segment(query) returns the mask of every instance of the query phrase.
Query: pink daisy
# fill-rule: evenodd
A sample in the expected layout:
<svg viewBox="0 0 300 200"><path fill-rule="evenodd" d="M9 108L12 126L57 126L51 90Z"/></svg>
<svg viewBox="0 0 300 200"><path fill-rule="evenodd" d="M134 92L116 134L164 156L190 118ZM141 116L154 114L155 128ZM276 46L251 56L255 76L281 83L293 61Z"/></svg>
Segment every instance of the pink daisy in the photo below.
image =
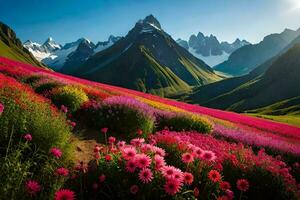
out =
<svg viewBox="0 0 300 200"><path fill-rule="evenodd" d="M208 177L211 181L217 183L215 182L220 182L221 180L221 176L219 172L215 170L211 170L208 174Z"/></svg>
<svg viewBox="0 0 300 200"><path fill-rule="evenodd" d="M159 155L155 155L154 157L155 169L159 169L166 165L166 163L163 157Z"/></svg>
<svg viewBox="0 0 300 200"><path fill-rule="evenodd" d="M108 139L110 145L111 143L111 145L115 143L116 139L117 138L110 136Z"/></svg>
<svg viewBox="0 0 300 200"><path fill-rule="evenodd" d="M62 112L67 113L68 112L68 108L66 106L62 105L61 104L61 108L60 108Z"/></svg>
<svg viewBox="0 0 300 200"><path fill-rule="evenodd" d="M55 147L54 147L52 148L51 148L50 152L54 157L59 158L62 156L62 153L60 149Z"/></svg>
<svg viewBox="0 0 300 200"><path fill-rule="evenodd" d="M185 184L190 185L193 183L194 178L192 174L187 172L184 172L183 175L183 180Z"/></svg>
<svg viewBox="0 0 300 200"><path fill-rule="evenodd" d="M194 154L196 158L201 158L201 157L204 152L201 148L197 147L195 149L194 147L193 154Z"/></svg>
<svg viewBox="0 0 300 200"><path fill-rule="evenodd" d="M184 153L183 155L182 153L182 161L185 163L190 163L194 161L194 158L192 154L188 153Z"/></svg>
<svg viewBox="0 0 300 200"><path fill-rule="evenodd" d="M134 158L136 156L136 152L137 153L135 148L133 147L126 147L121 150L122 156L125 160L129 160Z"/></svg>
<svg viewBox="0 0 300 200"><path fill-rule="evenodd" d="M120 149L124 148L126 143L125 141L120 141L117 143L117 147Z"/></svg>
<svg viewBox="0 0 300 200"><path fill-rule="evenodd" d="M61 189L55 193L55 197L54 200L75 200L75 193L72 191L68 189Z"/></svg>
<svg viewBox="0 0 300 200"><path fill-rule="evenodd" d="M231 187L230 183L226 181L222 181L220 184L220 188L224 191L229 190Z"/></svg>
<svg viewBox="0 0 300 200"><path fill-rule="evenodd" d="M173 196L180 191L181 187L180 181L179 183L176 179L169 179L164 186L164 189L167 194Z"/></svg>
<svg viewBox="0 0 300 200"><path fill-rule="evenodd" d="M148 156L144 154L137 154L135 157L136 166L139 168L146 168L150 166L151 164L151 158Z"/></svg>
<svg viewBox="0 0 300 200"><path fill-rule="evenodd" d="M165 166L161 168L161 171L163 175L166 179L170 179L173 178L174 175L176 170L177 170L175 167L171 166Z"/></svg>
<svg viewBox="0 0 300 200"><path fill-rule="evenodd" d="M203 154L201 155L201 159L209 161L214 161L216 158L215 153L211 151L203 151Z"/></svg>
<svg viewBox="0 0 300 200"><path fill-rule="evenodd" d="M139 173L139 178L143 183L147 183L151 182L153 178L153 174L150 169L146 168L143 168Z"/></svg>
<svg viewBox="0 0 300 200"><path fill-rule="evenodd" d="M69 170L65 168L61 167L61 168L56 169L56 175L61 176L67 177L69 173Z"/></svg>
<svg viewBox="0 0 300 200"><path fill-rule="evenodd" d="M0 114L3 113L4 109L4 106L1 102L0 104Z"/></svg>
<svg viewBox="0 0 300 200"><path fill-rule="evenodd" d="M36 195L36 193L38 193L41 189L41 187L38 182L33 180L30 180L26 182L26 189L27 193L28 193L32 196Z"/></svg>
<svg viewBox="0 0 300 200"><path fill-rule="evenodd" d="M163 157L166 155L165 150L161 148L154 146L152 151L154 151L152 152Z"/></svg>
<svg viewBox="0 0 300 200"><path fill-rule="evenodd" d="M126 164L125 170L128 172L133 173L134 172L136 168L136 164L134 160L129 160Z"/></svg>
<svg viewBox="0 0 300 200"><path fill-rule="evenodd" d="M31 134L26 134L26 136L25 134L23 138L27 141L31 141L32 139L32 138Z"/></svg>
<svg viewBox="0 0 300 200"><path fill-rule="evenodd" d="M248 190L249 188L249 182L245 179L240 179L238 180L237 181L237 187L239 190L244 192Z"/></svg>
<svg viewBox="0 0 300 200"><path fill-rule="evenodd" d="M130 192L133 194L135 194L139 191L139 187L136 185L132 185L130 188Z"/></svg>
<svg viewBox="0 0 300 200"><path fill-rule="evenodd" d="M142 138L135 138L131 140L130 143L130 144L134 146L140 146L141 145L146 141Z"/></svg>

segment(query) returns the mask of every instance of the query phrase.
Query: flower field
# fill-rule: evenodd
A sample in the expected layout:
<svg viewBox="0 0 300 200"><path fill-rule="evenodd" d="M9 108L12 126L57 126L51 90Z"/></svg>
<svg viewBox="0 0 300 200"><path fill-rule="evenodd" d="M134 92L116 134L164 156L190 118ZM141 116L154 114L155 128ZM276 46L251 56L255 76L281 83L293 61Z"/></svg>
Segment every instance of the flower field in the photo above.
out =
<svg viewBox="0 0 300 200"><path fill-rule="evenodd" d="M0 57L0 128L1 132L0 147L0 199L119 199L275 199L299 199L300 167L300 128L240 114L202 107L159 97L127 89L89 81L65 75ZM97 132L93 137L97 144L91 147L86 154L92 155L88 163L74 158L77 150L75 141L84 142L84 133Z"/></svg>

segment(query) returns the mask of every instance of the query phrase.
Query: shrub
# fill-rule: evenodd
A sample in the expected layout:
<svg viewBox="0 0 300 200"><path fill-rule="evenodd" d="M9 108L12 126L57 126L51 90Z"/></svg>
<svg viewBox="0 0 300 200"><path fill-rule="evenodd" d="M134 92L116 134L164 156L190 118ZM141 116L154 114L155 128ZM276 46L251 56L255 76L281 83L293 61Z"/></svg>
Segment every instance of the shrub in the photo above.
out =
<svg viewBox="0 0 300 200"><path fill-rule="evenodd" d="M76 115L81 119L89 119L86 122L89 127L93 127L99 130L104 127L108 128L109 132L113 134L117 134L125 139L129 139L135 136L139 132L141 136L145 136L153 131L154 121L153 113L151 108L147 105L129 97L116 96L105 99L102 103L94 101L89 101L91 102L85 104Z"/></svg>
<svg viewBox="0 0 300 200"><path fill-rule="evenodd" d="M34 74L29 76L28 76L23 79L23 82L30 85L31 86L32 86L43 78L41 75Z"/></svg>
<svg viewBox="0 0 300 200"><path fill-rule="evenodd" d="M61 105L67 106L70 111L73 112L77 110L84 102L88 101L88 97L84 91L80 88L79 88L75 86L67 85L65 86L53 89L51 92L51 97L50 97L52 101L57 107L61 107Z"/></svg>
<svg viewBox="0 0 300 200"><path fill-rule="evenodd" d="M166 128L176 131L189 131L193 130L202 133L207 133L211 132L212 128L212 124L205 118L196 115L181 113L162 111L158 111L155 113L156 117L156 125L158 130L162 130Z"/></svg>
<svg viewBox="0 0 300 200"><path fill-rule="evenodd" d="M58 81L46 79L42 79L41 81L37 83L34 87L36 93L40 94L44 94L48 93L55 88L57 88L63 86L63 84L58 82Z"/></svg>

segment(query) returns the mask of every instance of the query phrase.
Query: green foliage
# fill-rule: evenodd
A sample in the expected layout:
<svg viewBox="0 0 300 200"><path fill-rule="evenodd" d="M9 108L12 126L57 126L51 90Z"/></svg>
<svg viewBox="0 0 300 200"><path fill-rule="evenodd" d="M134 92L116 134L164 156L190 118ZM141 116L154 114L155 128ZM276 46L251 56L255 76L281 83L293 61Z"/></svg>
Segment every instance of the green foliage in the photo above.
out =
<svg viewBox="0 0 300 200"><path fill-rule="evenodd" d="M69 85L57 88L56 88L51 91L51 99L54 104L59 107L62 105L66 106L71 112L75 112L83 103L88 101L88 97L84 91L82 89L75 86L74 86Z"/></svg>
<svg viewBox="0 0 300 200"><path fill-rule="evenodd" d="M161 130L165 128L169 128L170 130L179 131L196 131L202 133L210 133L212 129L212 124L205 118L195 115L186 114L182 113L169 113L171 114L167 114L159 115L157 118L157 130Z"/></svg>
<svg viewBox="0 0 300 200"><path fill-rule="evenodd" d="M35 92L39 94L44 94L45 92L49 92L55 88L62 86L62 84L56 81L52 81L51 80L38 84L35 88Z"/></svg>

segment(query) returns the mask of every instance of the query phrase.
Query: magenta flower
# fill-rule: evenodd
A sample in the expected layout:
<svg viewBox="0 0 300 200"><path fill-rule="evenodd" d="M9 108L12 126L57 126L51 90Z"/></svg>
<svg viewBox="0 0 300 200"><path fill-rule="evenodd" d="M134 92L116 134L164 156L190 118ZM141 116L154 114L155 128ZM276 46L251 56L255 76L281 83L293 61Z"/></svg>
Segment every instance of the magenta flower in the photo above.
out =
<svg viewBox="0 0 300 200"><path fill-rule="evenodd" d="M37 181L33 180L30 180L26 182L26 190L29 195L30 193L30 196L35 196L41 189L41 187Z"/></svg>
<svg viewBox="0 0 300 200"><path fill-rule="evenodd" d="M68 112L68 108L66 106L62 105L61 104L61 108L60 108L62 112L67 113Z"/></svg>
<svg viewBox="0 0 300 200"><path fill-rule="evenodd" d="M146 168L142 169L139 173L139 179L142 181L140 182L147 183L151 182L153 178L153 174L150 169Z"/></svg>
<svg viewBox="0 0 300 200"><path fill-rule="evenodd" d="M186 172L184 172L183 175L184 183L188 185L191 185L193 182L194 178L193 174Z"/></svg>
<svg viewBox="0 0 300 200"><path fill-rule="evenodd" d="M106 176L103 174L99 176L99 182L102 183L106 180Z"/></svg>
<svg viewBox="0 0 300 200"><path fill-rule="evenodd" d="M31 141L32 139L32 138L31 134L26 134L26 136L25 134L23 138L27 141Z"/></svg>
<svg viewBox="0 0 300 200"><path fill-rule="evenodd" d="M134 160L130 160L126 163L125 170L128 172L133 173L134 172L136 168L136 164Z"/></svg>
<svg viewBox="0 0 300 200"><path fill-rule="evenodd" d="M54 147L52 148L51 148L50 152L54 157L59 158L62 156L62 153L60 149L55 147Z"/></svg>
<svg viewBox="0 0 300 200"><path fill-rule="evenodd" d="M69 170L65 168L61 167L61 168L56 169L56 175L61 176L67 177L69 174Z"/></svg>
<svg viewBox="0 0 300 200"><path fill-rule="evenodd" d="M237 187L240 191L244 192L248 190L249 188L249 182L245 179L239 179L237 182Z"/></svg>
<svg viewBox="0 0 300 200"><path fill-rule="evenodd" d="M135 157L136 166L139 168L146 168L150 166L151 164L151 158L148 156L144 154L137 154Z"/></svg>
<svg viewBox="0 0 300 200"><path fill-rule="evenodd" d="M138 193L139 189L140 188L136 185L132 185L130 188L130 192L133 194L134 194Z"/></svg>
<svg viewBox="0 0 300 200"><path fill-rule="evenodd" d="M133 147L126 147L121 150L122 156L125 160L129 160L135 157L137 152L136 153L136 149Z"/></svg>
<svg viewBox="0 0 300 200"><path fill-rule="evenodd" d="M101 132L104 134L106 134L108 130L108 128L104 127L105 128L101 128Z"/></svg>
<svg viewBox="0 0 300 200"><path fill-rule="evenodd" d="M72 191L68 189L61 189L55 193L55 197L54 200L75 200L75 193Z"/></svg>
<svg viewBox="0 0 300 200"><path fill-rule="evenodd" d="M4 106L1 102L0 105L0 115L4 110Z"/></svg>
<svg viewBox="0 0 300 200"><path fill-rule="evenodd" d="M181 187L180 181L179 183L176 179L169 179L164 186L164 189L167 194L173 196L180 191Z"/></svg>
<svg viewBox="0 0 300 200"><path fill-rule="evenodd" d="M116 139L117 138L110 136L108 139L110 145L111 143L111 145L115 143Z"/></svg>
<svg viewBox="0 0 300 200"><path fill-rule="evenodd" d="M182 160L183 162L188 164L189 163L193 162L194 160L194 158L192 154L188 153L184 153L183 155L182 153Z"/></svg>
<svg viewBox="0 0 300 200"><path fill-rule="evenodd" d="M211 170L208 174L208 177L212 182L217 183L215 182L220 182L221 180L221 176L219 172L215 170Z"/></svg>

